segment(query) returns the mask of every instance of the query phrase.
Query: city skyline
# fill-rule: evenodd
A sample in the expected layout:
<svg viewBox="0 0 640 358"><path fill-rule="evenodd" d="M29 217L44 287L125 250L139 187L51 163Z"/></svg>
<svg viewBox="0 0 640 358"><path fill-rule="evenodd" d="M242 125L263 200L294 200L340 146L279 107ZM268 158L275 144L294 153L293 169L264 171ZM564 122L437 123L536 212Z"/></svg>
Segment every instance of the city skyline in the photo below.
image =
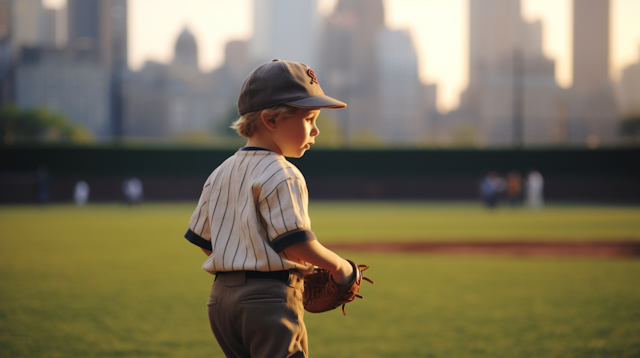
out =
<svg viewBox="0 0 640 358"><path fill-rule="evenodd" d="M232 40L247 40L253 35L253 0L242 0L227 2L204 0L183 0L177 7L175 0L129 0L129 7L129 66L135 70L140 69L146 60L169 63L173 55L173 43L186 26L196 37L200 51L199 57L201 70L208 72L222 65L225 44ZM468 0L385 0L385 22L390 29L407 31L412 37L417 50L420 80L424 83L438 83L438 108L445 112L456 108L459 104L459 96L468 83ZM561 87L571 87L572 79L571 13L573 0L521 0L523 18L529 22L541 20L543 28L543 51L546 56L556 61L556 80ZM640 24L634 21L634 14L640 13L640 1L628 0L611 0L611 26L610 79L618 82L621 71L627 66L640 61L638 54L640 47ZM318 0L319 11L324 17L332 12L337 0ZM43 0L46 5L52 7L62 7L67 0ZM151 10L155 16L145 16Z"/></svg>

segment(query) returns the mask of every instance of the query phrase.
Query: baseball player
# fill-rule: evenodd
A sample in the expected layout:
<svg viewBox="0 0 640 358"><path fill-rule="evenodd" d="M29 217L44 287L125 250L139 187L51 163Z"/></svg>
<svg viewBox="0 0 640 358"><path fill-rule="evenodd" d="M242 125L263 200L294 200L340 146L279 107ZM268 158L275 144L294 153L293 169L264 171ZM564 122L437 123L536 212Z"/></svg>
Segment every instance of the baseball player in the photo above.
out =
<svg viewBox="0 0 640 358"><path fill-rule="evenodd" d="M197 207L190 220L186 238L203 250L208 257L202 267L208 272L216 275L207 305L211 329L226 357L308 357L307 333L303 320L303 273L314 269L313 264L329 271L337 284L348 284L356 275L351 264L320 244L311 229L308 213L308 194L304 176L285 157L299 158L312 146L319 131L315 122L321 108L344 108L347 104L324 95L312 69L301 63L276 60L257 67L244 82L238 100L238 110L241 117L231 127L248 140L247 144L215 169L205 183Z"/></svg>

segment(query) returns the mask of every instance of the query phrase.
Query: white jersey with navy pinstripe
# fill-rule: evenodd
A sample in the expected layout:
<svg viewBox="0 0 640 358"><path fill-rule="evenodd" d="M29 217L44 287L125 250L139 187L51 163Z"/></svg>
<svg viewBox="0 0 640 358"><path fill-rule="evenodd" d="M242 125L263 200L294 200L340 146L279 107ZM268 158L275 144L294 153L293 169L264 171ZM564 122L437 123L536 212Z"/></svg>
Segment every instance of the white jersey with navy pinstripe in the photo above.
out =
<svg viewBox="0 0 640 358"><path fill-rule="evenodd" d="M264 149L247 147L240 150L213 171L205 183L197 207L190 220L186 238L194 244L213 252L203 265L203 269L213 274L217 272L246 270L251 271L273 271L295 269L303 271L308 270L311 265L290 260L282 250L296 243L316 240L310 228L310 220L308 214L308 194L305 180L300 171L281 155Z"/></svg>

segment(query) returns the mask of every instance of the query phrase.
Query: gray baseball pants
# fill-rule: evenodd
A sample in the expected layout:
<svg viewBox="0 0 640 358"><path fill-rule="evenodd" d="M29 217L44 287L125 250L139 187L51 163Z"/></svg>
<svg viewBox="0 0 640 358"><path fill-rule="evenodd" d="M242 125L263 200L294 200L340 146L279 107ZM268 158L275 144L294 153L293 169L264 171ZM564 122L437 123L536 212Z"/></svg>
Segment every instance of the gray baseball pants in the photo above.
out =
<svg viewBox="0 0 640 358"><path fill-rule="evenodd" d="M299 271L290 270L287 281L268 278L257 278L247 277L246 271L218 273L210 292L210 297L207 305L210 324L214 335L227 358L303 358L308 357L307 331L303 321L304 310L302 300L304 284L302 275Z"/></svg>

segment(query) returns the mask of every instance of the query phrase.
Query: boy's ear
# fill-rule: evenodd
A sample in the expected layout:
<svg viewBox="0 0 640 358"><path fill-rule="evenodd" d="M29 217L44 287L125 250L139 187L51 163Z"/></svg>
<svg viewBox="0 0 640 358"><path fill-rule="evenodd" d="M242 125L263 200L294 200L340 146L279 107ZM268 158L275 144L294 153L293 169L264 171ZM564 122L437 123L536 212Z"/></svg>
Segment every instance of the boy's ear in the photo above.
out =
<svg viewBox="0 0 640 358"><path fill-rule="evenodd" d="M266 113L263 111L261 114L261 118L260 118L262 122L267 129L271 131L275 131L276 129L276 116L271 116Z"/></svg>

